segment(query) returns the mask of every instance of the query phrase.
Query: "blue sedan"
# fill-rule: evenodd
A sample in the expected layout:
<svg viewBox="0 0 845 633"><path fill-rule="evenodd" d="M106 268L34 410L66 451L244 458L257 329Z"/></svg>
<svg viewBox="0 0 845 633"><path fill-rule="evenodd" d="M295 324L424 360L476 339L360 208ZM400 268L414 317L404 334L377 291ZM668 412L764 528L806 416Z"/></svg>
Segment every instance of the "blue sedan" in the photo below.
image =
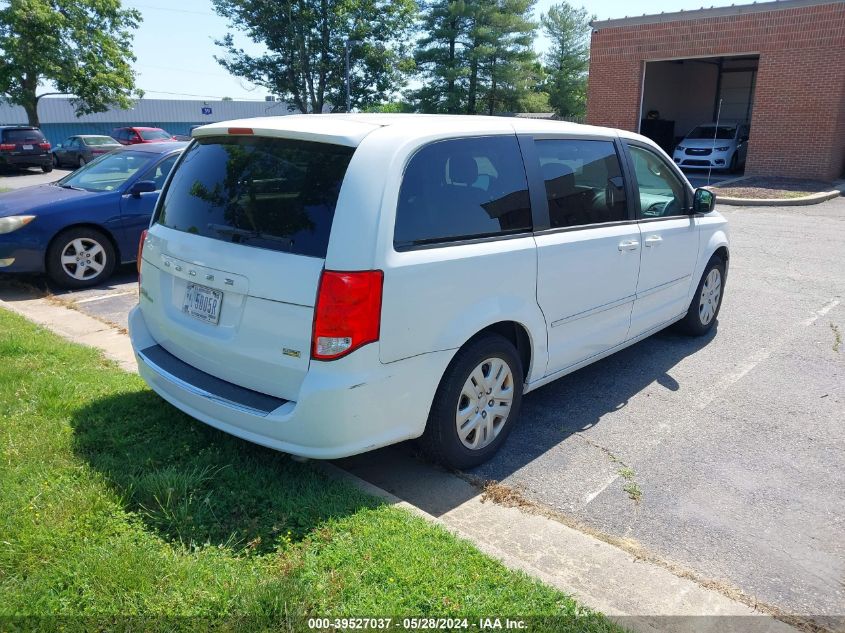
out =
<svg viewBox="0 0 845 633"><path fill-rule="evenodd" d="M102 156L55 183L35 186L0 194L0 273L46 273L59 285L71 288L84 288L100 283L110 276L118 262L129 263L136 259L140 235L148 226L157 198L166 178L186 144L173 142L130 146Z"/></svg>

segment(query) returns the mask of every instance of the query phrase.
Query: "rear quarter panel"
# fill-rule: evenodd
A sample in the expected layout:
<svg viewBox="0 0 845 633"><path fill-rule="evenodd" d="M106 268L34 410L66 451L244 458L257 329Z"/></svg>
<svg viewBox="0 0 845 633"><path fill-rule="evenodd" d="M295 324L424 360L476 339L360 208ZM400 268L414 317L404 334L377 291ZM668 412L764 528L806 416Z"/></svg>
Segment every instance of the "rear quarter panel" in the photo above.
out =
<svg viewBox="0 0 845 633"><path fill-rule="evenodd" d="M543 370L546 365L546 325L536 300L537 253L534 238L530 235L490 242L447 246L400 252L393 248L395 212L405 166L415 151L427 143L444 138L492 134L446 130L424 136L404 136L388 127L370 134L360 144L347 172L335 215L325 268L336 270L356 270L379 269L385 271L379 347L381 362L386 363L436 351L456 350L482 329L499 321L514 321L523 325L529 333L532 349L532 366Z"/></svg>

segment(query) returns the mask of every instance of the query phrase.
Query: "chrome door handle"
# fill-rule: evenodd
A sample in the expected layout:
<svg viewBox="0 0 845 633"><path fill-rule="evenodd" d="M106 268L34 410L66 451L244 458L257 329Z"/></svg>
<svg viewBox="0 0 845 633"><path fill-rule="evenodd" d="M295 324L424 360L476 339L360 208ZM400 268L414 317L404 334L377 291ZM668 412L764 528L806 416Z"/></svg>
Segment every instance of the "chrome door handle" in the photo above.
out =
<svg viewBox="0 0 845 633"><path fill-rule="evenodd" d="M645 240L645 247L657 246L663 241L661 236L657 235L650 235Z"/></svg>
<svg viewBox="0 0 845 633"><path fill-rule="evenodd" d="M627 240L619 243L618 248L620 252L625 251L633 251L637 250L639 246L639 242L636 240Z"/></svg>

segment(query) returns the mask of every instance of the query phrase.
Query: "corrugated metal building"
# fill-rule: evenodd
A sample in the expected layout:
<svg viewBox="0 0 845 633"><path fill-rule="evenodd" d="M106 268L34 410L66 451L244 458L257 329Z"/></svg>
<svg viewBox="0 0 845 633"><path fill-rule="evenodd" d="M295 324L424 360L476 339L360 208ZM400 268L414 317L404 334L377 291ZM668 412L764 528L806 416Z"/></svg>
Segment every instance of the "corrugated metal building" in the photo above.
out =
<svg viewBox="0 0 845 633"><path fill-rule="evenodd" d="M114 128L132 126L160 127L173 134L188 134L193 126L233 119L290 114L286 103L279 101L233 101L193 100L139 99L131 109L114 109L104 112L77 117L68 97L46 97L39 102L39 116L42 130L50 142L54 145L75 134L109 134ZM27 118L23 107L0 103L0 124L27 124Z"/></svg>

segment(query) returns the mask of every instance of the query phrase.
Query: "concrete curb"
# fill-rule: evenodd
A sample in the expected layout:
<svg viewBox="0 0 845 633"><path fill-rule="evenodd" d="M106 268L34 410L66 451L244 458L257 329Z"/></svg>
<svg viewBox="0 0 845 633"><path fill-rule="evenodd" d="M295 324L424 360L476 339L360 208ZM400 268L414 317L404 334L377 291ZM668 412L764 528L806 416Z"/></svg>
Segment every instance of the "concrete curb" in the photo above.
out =
<svg viewBox="0 0 845 633"><path fill-rule="evenodd" d="M834 189L829 191L816 193L811 195L798 198L776 199L763 199L741 198L730 197L719 195L717 190L713 192L716 194L716 203L733 206L769 206L773 207L804 206L812 205L836 198L845 194L845 182L835 185ZM718 185L714 185L703 187L711 190L715 187L737 181L724 181Z"/></svg>
<svg viewBox="0 0 845 633"><path fill-rule="evenodd" d="M343 480L366 493L442 527L512 569L519 570L572 596L586 606L603 613L628 629L650 633L654 631L687 632L716 629L725 633L765 632L784 633L797 631L787 624L714 590L674 574L665 567L636 557L622 549L542 515L485 501L476 488L457 476L441 471L430 472L420 463L418 470L404 469L405 480L398 478L388 486L403 491L414 485L418 491L421 477L425 477L424 493L441 501L451 500L436 516L382 488L328 462L314 462L329 476ZM97 348L127 371L138 372L127 334L98 320L45 298L37 298L21 293L20 297L0 302L0 307L8 309L51 330L68 340ZM703 623L700 616L730 616ZM414 500L422 506L432 507L425 499Z"/></svg>

